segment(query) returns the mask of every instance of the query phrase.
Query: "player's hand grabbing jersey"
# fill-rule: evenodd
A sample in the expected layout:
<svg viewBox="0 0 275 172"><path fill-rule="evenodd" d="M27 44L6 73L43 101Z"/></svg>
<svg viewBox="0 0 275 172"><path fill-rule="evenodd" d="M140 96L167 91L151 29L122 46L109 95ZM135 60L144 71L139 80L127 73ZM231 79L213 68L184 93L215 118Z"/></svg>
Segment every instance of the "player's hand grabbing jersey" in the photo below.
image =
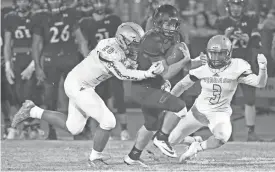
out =
<svg viewBox="0 0 275 172"><path fill-rule="evenodd" d="M38 12L33 18L33 33L42 36L44 40L44 47L43 51L44 55L51 57L51 56L71 54L77 52L77 47L75 43L74 35L73 34L76 28L78 18L78 12L73 8L67 8L55 13L49 12Z"/></svg>
<svg viewBox="0 0 275 172"><path fill-rule="evenodd" d="M216 29L217 29L222 33L220 34L224 34L228 37L229 37L233 45L233 52L232 57L237 58L241 58L243 59L247 53L247 49L250 48L260 46L258 45L253 45L253 41L251 39L252 35L259 34L257 27L258 27L259 20L257 16L253 15L243 15L239 22L234 20L229 16L219 18L216 22ZM243 34L247 34L249 39L248 40L242 39L241 40L240 35L245 35Z"/></svg>
<svg viewBox="0 0 275 172"><path fill-rule="evenodd" d="M145 35L141 43L141 51L138 58L138 69L143 70L147 70L151 66L153 62L161 61L161 60L165 59L167 53L170 47L180 42L180 37L178 33L173 39L168 39L164 36L154 30L149 30ZM154 88L160 88L161 86L164 82L163 78L160 76L155 77L157 78L152 78L141 81L141 84L147 85Z"/></svg>
<svg viewBox="0 0 275 172"><path fill-rule="evenodd" d="M117 42L116 38L110 38L106 39L100 41L94 50L91 51L87 58L86 58L71 71L70 74L76 76L78 81L84 88L88 87L92 87L94 88L102 82L113 76L114 76L121 80L141 80L146 78L147 71L132 70L137 68L137 63L126 57L123 50L122 50Z"/></svg>

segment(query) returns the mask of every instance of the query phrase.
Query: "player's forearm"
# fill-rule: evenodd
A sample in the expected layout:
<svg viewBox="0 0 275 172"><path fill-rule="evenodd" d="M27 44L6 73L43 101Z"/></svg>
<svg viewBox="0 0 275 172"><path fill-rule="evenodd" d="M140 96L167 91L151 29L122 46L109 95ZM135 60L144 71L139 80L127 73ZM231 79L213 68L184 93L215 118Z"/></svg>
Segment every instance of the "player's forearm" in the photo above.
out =
<svg viewBox="0 0 275 172"><path fill-rule="evenodd" d="M11 37L11 33L9 32L5 32L5 36L4 49L3 48L4 52L4 56L5 62L9 62L9 63L11 62L12 52L11 40L12 42Z"/></svg>
<svg viewBox="0 0 275 172"><path fill-rule="evenodd" d="M188 68L188 66L190 62L190 61L191 60L184 59L180 60L180 61L169 66L168 67L167 71L162 75L162 76L164 80L168 80L172 78L176 75L184 68Z"/></svg>
<svg viewBox="0 0 275 172"><path fill-rule="evenodd" d="M251 74L246 77L245 78L243 82L242 83L253 86L258 88L262 88L266 86L268 76L267 74L267 70L265 69L259 69L259 73L258 75L254 74Z"/></svg>
<svg viewBox="0 0 275 172"><path fill-rule="evenodd" d="M146 78L146 75L147 71L135 70L128 69L123 66L123 64L121 64L110 62L107 66L109 69L118 79L123 80L137 81L142 80Z"/></svg>
<svg viewBox="0 0 275 172"><path fill-rule="evenodd" d="M75 33L76 39L79 46L80 51L82 55L86 58L89 52L88 46L88 42L87 41L84 37L80 29L80 28L76 30Z"/></svg>
<svg viewBox="0 0 275 172"><path fill-rule="evenodd" d="M171 94L176 96L178 97L185 91L192 86L195 82L194 82L190 79L190 75L188 75L186 76L174 86L171 92Z"/></svg>
<svg viewBox="0 0 275 172"><path fill-rule="evenodd" d="M189 70L197 68L203 65L202 60L201 62L200 56L196 58L191 60L191 69Z"/></svg>
<svg viewBox="0 0 275 172"><path fill-rule="evenodd" d="M42 38L39 36L38 35L34 35L33 37L32 48L32 57L36 68L39 67L41 67L40 60L43 47L43 45Z"/></svg>

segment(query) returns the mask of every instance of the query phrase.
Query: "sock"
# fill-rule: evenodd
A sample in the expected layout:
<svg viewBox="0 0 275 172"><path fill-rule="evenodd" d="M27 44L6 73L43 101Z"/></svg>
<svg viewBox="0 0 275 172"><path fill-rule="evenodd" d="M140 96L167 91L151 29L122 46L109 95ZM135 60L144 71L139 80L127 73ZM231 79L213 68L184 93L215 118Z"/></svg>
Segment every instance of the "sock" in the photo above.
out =
<svg viewBox="0 0 275 172"><path fill-rule="evenodd" d="M128 155L132 160L136 160L140 159L140 157L142 152L143 151L138 149L134 146L131 151Z"/></svg>
<svg viewBox="0 0 275 172"><path fill-rule="evenodd" d="M200 147L201 145L202 150L210 149L214 149L219 147L223 145L225 143L223 143L219 140L214 137L215 136L210 136L208 139L200 143Z"/></svg>
<svg viewBox="0 0 275 172"><path fill-rule="evenodd" d="M158 131L156 136L158 140L168 141L169 134L167 134L163 132L161 131L162 130Z"/></svg>
<svg viewBox="0 0 275 172"><path fill-rule="evenodd" d="M121 126L121 131L127 130L127 124L120 124Z"/></svg>
<svg viewBox="0 0 275 172"><path fill-rule="evenodd" d="M42 115L44 111L45 110L37 106L36 106L34 107L30 110L30 116L33 118L41 119Z"/></svg>
<svg viewBox="0 0 275 172"><path fill-rule="evenodd" d="M255 126L253 125L249 126L247 126L248 128L248 133L253 133L255 128Z"/></svg>
<svg viewBox="0 0 275 172"><path fill-rule="evenodd" d="M95 135L93 139L94 143L93 145L93 149L97 151L98 152L102 152L104 149L109 139L110 135L110 130L105 130L100 127L98 127L95 133Z"/></svg>
<svg viewBox="0 0 275 172"><path fill-rule="evenodd" d="M91 161L95 159L100 156L102 152L99 152L93 149L92 150L92 151L89 158Z"/></svg>
<svg viewBox="0 0 275 172"><path fill-rule="evenodd" d="M256 117L256 111L255 106L245 105L245 115L246 125L249 126L253 126L255 125Z"/></svg>

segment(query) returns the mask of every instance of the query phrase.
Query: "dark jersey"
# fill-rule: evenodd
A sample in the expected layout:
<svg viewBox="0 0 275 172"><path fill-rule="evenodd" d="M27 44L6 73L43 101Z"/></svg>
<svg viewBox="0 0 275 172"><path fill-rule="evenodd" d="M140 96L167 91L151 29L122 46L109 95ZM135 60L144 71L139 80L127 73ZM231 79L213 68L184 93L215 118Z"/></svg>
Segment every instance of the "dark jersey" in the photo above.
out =
<svg viewBox="0 0 275 172"><path fill-rule="evenodd" d="M168 39L163 36L155 30L152 29L147 32L146 33L142 40L141 45L139 56L137 60L138 60L138 69L141 70L148 70L154 61L155 62L165 59L167 53L170 48L177 43L179 43L180 39L180 35L178 33L174 38ZM163 83L163 80L161 76L157 76L156 78L152 78L137 82L154 88L160 88Z"/></svg>
<svg viewBox="0 0 275 172"><path fill-rule="evenodd" d="M64 55L75 54L77 51L77 46L75 41L74 32L75 31L78 18L78 13L75 8L68 8L64 10L57 13L45 12L38 13L34 16L33 33L42 36L44 40L44 45L43 54L50 57L54 56Z"/></svg>
<svg viewBox="0 0 275 172"><path fill-rule="evenodd" d="M82 18L79 22L79 26L84 36L88 41L89 49L91 50L97 45L98 41L102 40L103 39L114 37L118 27L122 22L120 18L118 16L114 15L107 15L103 20L97 21L92 17L86 17Z"/></svg>
<svg viewBox="0 0 275 172"><path fill-rule="evenodd" d="M32 37L31 30L32 25L31 18L32 18L31 13L24 17L19 16L18 12L16 11L12 11L6 15L4 20L5 26L5 31L11 32L12 36L13 44L13 52L15 56L18 53L30 53L32 41Z"/></svg>
<svg viewBox="0 0 275 172"><path fill-rule="evenodd" d="M244 15L239 21L235 21L230 17L229 16L223 17L217 20L215 26L216 24L216 27L220 32L224 34L226 29L233 27L234 29L233 34L230 38L232 42L233 46L233 52L232 57L237 58L242 58L242 60L247 52L247 48L251 48L247 45L249 45L249 42L246 42L233 38L235 33L239 32L248 34L250 38L251 36L251 34L255 31L257 31L257 27L259 22L258 17L257 17L254 15Z"/></svg>

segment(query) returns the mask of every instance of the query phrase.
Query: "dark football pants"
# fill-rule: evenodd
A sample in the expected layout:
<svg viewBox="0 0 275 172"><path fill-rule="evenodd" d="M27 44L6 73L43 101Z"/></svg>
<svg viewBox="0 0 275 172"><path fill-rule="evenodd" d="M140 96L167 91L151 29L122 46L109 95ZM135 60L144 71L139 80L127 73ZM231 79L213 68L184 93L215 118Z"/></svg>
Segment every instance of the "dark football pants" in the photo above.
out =
<svg viewBox="0 0 275 172"><path fill-rule="evenodd" d="M162 121L160 119L163 111L167 111L178 112L183 109L186 105L184 101L168 92L159 89L148 87L133 83L132 85L131 92L131 94L132 100L141 105L142 110L144 117L145 123L144 125L146 129L150 131L154 131L158 130L160 126Z"/></svg>

